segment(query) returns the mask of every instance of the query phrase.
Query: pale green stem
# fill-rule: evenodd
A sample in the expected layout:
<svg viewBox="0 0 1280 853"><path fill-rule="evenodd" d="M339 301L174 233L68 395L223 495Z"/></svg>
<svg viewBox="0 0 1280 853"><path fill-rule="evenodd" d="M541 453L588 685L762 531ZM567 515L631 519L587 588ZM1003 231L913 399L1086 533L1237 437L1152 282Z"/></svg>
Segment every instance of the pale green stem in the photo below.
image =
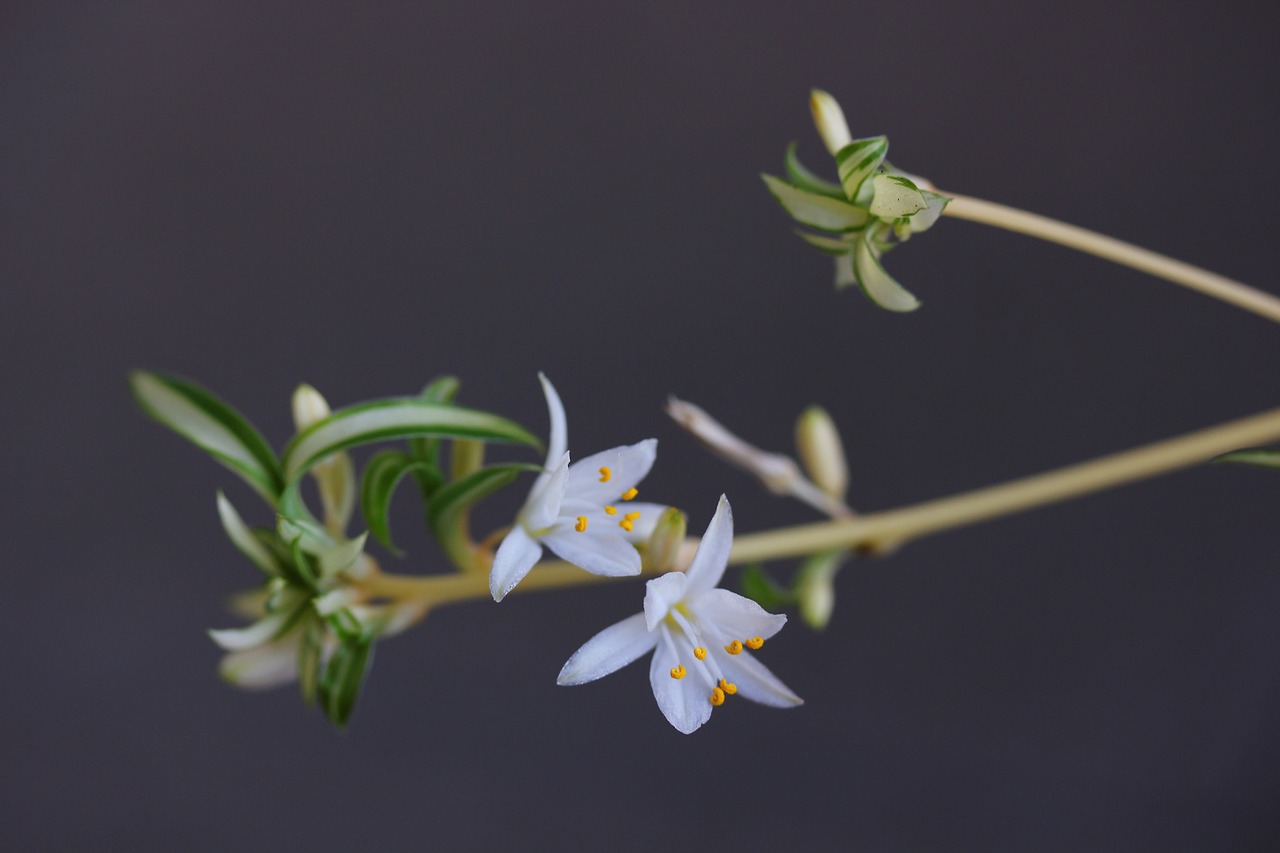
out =
<svg viewBox="0 0 1280 853"><path fill-rule="evenodd" d="M1275 322L1280 322L1280 298L1209 271L1089 230L1007 206L939 190L952 199L943 210L944 215L981 223L1036 237L1103 258L1165 279L1239 307Z"/></svg>
<svg viewBox="0 0 1280 853"><path fill-rule="evenodd" d="M1199 464L1233 450L1280 441L1280 408L1211 428L1030 477L898 509L856 517L738 536L729 561L736 564L799 556L825 550L850 548L873 552L885 551L929 534L1011 514ZM420 602L427 606L489 596L487 577L476 573L417 577L377 574L361 584L367 594ZM515 590L519 592L609 581L562 562L541 563ZM682 549L676 565L687 566L697 542L690 538Z"/></svg>

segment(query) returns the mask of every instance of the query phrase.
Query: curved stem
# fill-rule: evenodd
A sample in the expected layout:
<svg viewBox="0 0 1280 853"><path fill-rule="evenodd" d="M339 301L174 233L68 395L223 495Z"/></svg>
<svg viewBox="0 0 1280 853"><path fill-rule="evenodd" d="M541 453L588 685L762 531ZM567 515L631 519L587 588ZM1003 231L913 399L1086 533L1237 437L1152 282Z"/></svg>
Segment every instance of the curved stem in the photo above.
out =
<svg viewBox="0 0 1280 853"><path fill-rule="evenodd" d="M1240 448L1280 441L1280 408L1204 430L1018 480L885 512L738 536L729 559L733 564L799 556L826 550L851 548L880 552L933 533L1007 515L1195 465ZM487 578L476 573L415 577L378 574L361 583L367 594L421 602L427 607L488 596ZM543 562L522 581L516 592L609 581L562 562ZM687 567L697 543L690 538L683 546L675 565Z"/></svg>
<svg viewBox="0 0 1280 853"><path fill-rule="evenodd" d="M1089 230L1007 206L940 190L952 199L943 210L944 215L981 223L1032 236L1085 252L1165 279L1231 304L1280 324L1280 298L1209 271Z"/></svg>

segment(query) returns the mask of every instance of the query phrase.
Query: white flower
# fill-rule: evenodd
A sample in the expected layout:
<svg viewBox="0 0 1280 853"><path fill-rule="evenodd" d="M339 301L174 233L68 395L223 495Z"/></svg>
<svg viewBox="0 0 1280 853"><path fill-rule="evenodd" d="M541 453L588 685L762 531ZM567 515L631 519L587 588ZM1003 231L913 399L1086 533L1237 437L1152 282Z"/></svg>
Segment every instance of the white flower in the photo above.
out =
<svg viewBox="0 0 1280 853"><path fill-rule="evenodd" d="M732 542L732 514L727 498L723 497L687 572L670 572L647 583L643 611L598 633L569 658L558 678L559 685L574 685L596 680L653 651L649 678L659 708L677 730L690 734L708 720L713 709L735 694L773 707L793 707L803 701L745 650L758 648L781 629L787 617L770 614L750 599L716 587L724 573Z"/></svg>
<svg viewBox="0 0 1280 853"><path fill-rule="evenodd" d="M637 575L641 570L641 558L634 544L647 540L665 506L632 502L637 493L636 485L647 475L656 457L656 438L610 449L569 464L566 420L563 405L551 382L539 373L549 412L551 425L546 462L512 528L496 552L490 574L490 589L495 602L506 596L541 558L543 544L563 559L595 574L607 576Z"/></svg>

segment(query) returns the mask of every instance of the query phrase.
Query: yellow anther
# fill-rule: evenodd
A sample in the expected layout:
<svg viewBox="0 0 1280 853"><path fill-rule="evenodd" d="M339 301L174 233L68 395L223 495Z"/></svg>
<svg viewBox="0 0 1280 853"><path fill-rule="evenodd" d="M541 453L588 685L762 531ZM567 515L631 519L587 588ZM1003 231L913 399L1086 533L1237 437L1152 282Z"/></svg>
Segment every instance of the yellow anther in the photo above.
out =
<svg viewBox="0 0 1280 853"><path fill-rule="evenodd" d="M635 498L638 493L638 488L632 487L625 492L621 495L621 499L625 501L629 501Z"/></svg>
<svg viewBox="0 0 1280 853"><path fill-rule="evenodd" d="M670 676L674 679L679 680L684 678L687 672L683 665L678 665L670 669Z"/></svg>
<svg viewBox="0 0 1280 853"><path fill-rule="evenodd" d="M739 655L743 649L743 644L738 640L733 640L732 642L724 647L726 652L727 652L731 655Z"/></svg>
<svg viewBox="0 0 1280 853"><path fill-rule="evenodd" d="M628 532L632 532L634 527L633 522L629 519L625 518L619 522L619 526Z"/></svg>
<svg viewBox="0 0 1280 853"><path fill-rule="evenodd" d="M719 687L726 695L735 695L738 689L736 684L729 682L722 677L719 682Z"/></svg>
<svg viewBox="0 0 1280 853"><path fill-rule="evenodd" d="M608 466L599 468L600 477L599 481L603 483L609 481L612 476L612 471Z"/></svg>
<svg viewBox="0 0 1280 853"><path fill-rule="evenodd" d="M713 689L709 699L712 706L719 706L723 704L725 700L725 693L719 686Z"/></svg>
<svg viewBox="0 0 1280 853"><path fill-rule="evenodd" d="M700 661L705 660L707 654L707 650L703 647L696 647L693 651L695 657Z"/></svg>
<svg viewBox="0 0 1280 853"><path fill-rule="evenodd" d="M746 645L753 650L758 650L764 645L764 638L760 636L756 636L746 640Z"/></svg>
<svg viewBox="0 0 1280 853"><path fill-rule="evenodd" d="M617 511L617 507L606 505L603 510L609 515L616 515Z"/></svg>
<svg viewBox="0 0 1280 853"><path fill-rule="evenodd" d="M586 516L578 516L575 528L576 532L584 532L587 528L588 520Z"/></svg>
<svg viewBox="0 0 1280 853"><path fill-rule="evenodd" d="M631 521L634 521L640 518L641 514L638 510L625 515L624 518Z"/></svg>

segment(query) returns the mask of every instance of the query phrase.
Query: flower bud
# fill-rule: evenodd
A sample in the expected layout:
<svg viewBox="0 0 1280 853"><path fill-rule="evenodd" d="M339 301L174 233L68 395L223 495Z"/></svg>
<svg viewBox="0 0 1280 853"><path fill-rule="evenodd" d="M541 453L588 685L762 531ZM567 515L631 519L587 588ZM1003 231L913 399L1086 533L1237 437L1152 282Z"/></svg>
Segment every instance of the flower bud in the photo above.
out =
<svg viewBox="0 0 1280 853"><path fill-rule="evenodd" d="M815 124L829 152L833 156L853 141L842 110L833 96L823 90L812 89L810 105Z"/></svg>
<svg viewBox="0 0 1280 853"><path fill-rule="evenodd" d="M485 453L485 442L472 439L456 439L452 442L450 459L452 479L457 480L476 471L483 465Z"/></svg>
<svg viewBox="0 0 1280 853"><path fill-rule="evenodd" d="M824 629L829 623L834 608L835 598L833 579L848 553L843 551L831 551L816 554L806 560L797 574L795 585L800 615L809 626L816 630Z"/></svg>
<svg viewBox="0 0 1280 853"><path fill-rule="evenodd" d="M659 518L649 539L644 555L644 568L649 571L662 572L675 568L680 549L686 539L687 525L687 517L683 512L673 507L668 507Z"/></svg>
<svg viewBox="0 0 1280 853"><path fill-rule="evenodd" d="M823 408L815 405L808 408L798 418L796 426L796 441L799 457L810 479L829 496L837 500L842 500L848 486L849 474L845 455L840 437L830 416Z"/></svg>
<svg viewBox="0 0 1280 853"><path fill-rule="evenodd" d="M323 396L311 386L306 384L300 384L292 396L292 409L295 426L299 433L332 414L330 408Z"/></svg>

